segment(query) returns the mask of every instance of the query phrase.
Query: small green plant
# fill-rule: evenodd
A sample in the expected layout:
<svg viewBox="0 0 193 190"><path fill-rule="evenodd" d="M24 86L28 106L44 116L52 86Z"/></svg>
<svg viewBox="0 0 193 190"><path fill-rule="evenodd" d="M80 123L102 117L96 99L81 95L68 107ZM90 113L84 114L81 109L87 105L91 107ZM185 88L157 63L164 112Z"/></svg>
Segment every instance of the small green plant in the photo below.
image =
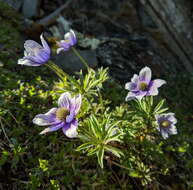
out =
<svg viewBox="0 0 193 190"><path fill-rule="evenodd" d="M119 121L115 121L115 122L111 121L110 115L107 116L107 118L103 117L100 122L94 115L84 122L82 129L79 136L81 140L85 143L78 147L77 150L80 151L82 150L88 152L87 155L89 156L93 155L97 155L99 165L103 168L104 151L109 152L116 156L120 158L123 154L121 150L115 147L111 146L111 143L115 143L117 142L121 143L121 136L123 135L121 131L120 131L118 127Z"/></svg>

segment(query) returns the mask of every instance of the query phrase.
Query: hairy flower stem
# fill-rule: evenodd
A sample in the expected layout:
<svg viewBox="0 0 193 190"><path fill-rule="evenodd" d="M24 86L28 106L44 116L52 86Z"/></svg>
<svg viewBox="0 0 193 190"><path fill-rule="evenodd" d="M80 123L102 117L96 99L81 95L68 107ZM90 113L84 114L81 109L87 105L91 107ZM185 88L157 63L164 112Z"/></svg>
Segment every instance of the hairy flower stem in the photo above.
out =
<svg viewBox="0 0 193 190"><path fill-rule="evenodd" d="M87 69L88 71L89 67L87 61L83 58L77 50L73 47L71 48L73 51L73 52L80 60Z"/></svg>
<svg viewBox="0 0 193 190"><path fill-rule="evenodd" d="M59 78L63 81L65 77L76 86L78 85L77 81L72 77L65 72L61 69L55 64L51 61L50 61L45 65L47 66L53 71L54 71Z"/></svg>

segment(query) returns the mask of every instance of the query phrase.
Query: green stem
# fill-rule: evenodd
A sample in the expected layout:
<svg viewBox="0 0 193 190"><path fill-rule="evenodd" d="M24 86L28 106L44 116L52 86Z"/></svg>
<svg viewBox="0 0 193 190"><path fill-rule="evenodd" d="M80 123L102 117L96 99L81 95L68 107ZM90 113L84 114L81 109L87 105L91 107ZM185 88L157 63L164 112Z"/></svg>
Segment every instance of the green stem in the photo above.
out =
<svg viewBox="0 0 193 190"><path fill-rule="evenodd" d="M53 71L54 71L59 78L63 81L65 77L76 86L79 86L78 82L72 77L65 72L61 69L55 64L51 61L50 61L45 65L47 66Z"/></svg>
<svg viewBox="0 0 193 190"><path fill-rule="evenodd" d="M83 58L77 50L73 47L70 49L72 49L74 53L80 60L87 69L88 71L89 67L87 61Z"/></svg>

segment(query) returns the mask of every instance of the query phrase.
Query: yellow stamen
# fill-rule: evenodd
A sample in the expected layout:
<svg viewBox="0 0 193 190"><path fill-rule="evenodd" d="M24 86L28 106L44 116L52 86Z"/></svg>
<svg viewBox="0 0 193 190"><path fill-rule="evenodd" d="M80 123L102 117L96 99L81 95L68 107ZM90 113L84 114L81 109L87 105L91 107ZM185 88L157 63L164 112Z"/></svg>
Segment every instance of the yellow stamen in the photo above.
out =
<svg viewBox="0 0 193 190"><path fill-rule="evenodd" d="M58 108L56 112L56 115L57 119L62 120L60 121L64 121L66 118L70 113L67 109L62 107L63 108Z"/></svg>
<svg viewBox="0 0 193 190"><path fill-rule="evenodd" d="M148 85L144 82L141 82L139 85L139 89L142 91L146 91L148 89Z"/></svg>
<svg viewBox="0 0 193 190"><path fill-rule="evenodd" d="M170 126L170 122L166 120L164 121L162 121L161 124L162 127L166 128Z"/></svg>

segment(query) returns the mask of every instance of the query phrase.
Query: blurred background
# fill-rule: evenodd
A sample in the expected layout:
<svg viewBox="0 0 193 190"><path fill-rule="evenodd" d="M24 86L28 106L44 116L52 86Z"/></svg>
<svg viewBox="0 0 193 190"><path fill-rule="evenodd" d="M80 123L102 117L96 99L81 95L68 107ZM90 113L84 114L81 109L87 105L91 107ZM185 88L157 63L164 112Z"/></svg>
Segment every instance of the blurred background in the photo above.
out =
<svg viewBox="0 0 193 190"><path fill-rule="evenodd" d="M108 0L104 1L100 0L55 0L51 1L47 0L0 0L0 2L4 2L14 8L12 16L7 15L8 22L13 22L15 15L20 15L18 29L23 33L22 38L30 38L35 40L39 40L39 35L43 32L48 37L53 37L62 39L64 34L71 28L80 33L84 39L78 44L84 49L89 49L92 51L87 51L85 56L92 57L94 52L97 58L90 61L100 65L110 66L113 75L119 79L125 80L129 73L137 70L145 65L149 66L158 74L170 74L174 75L180 72L186 72L193 73L193 8L193 4L191 0L156 0ZM6 12L1 9L1 17L6 17Z"/></svg>

